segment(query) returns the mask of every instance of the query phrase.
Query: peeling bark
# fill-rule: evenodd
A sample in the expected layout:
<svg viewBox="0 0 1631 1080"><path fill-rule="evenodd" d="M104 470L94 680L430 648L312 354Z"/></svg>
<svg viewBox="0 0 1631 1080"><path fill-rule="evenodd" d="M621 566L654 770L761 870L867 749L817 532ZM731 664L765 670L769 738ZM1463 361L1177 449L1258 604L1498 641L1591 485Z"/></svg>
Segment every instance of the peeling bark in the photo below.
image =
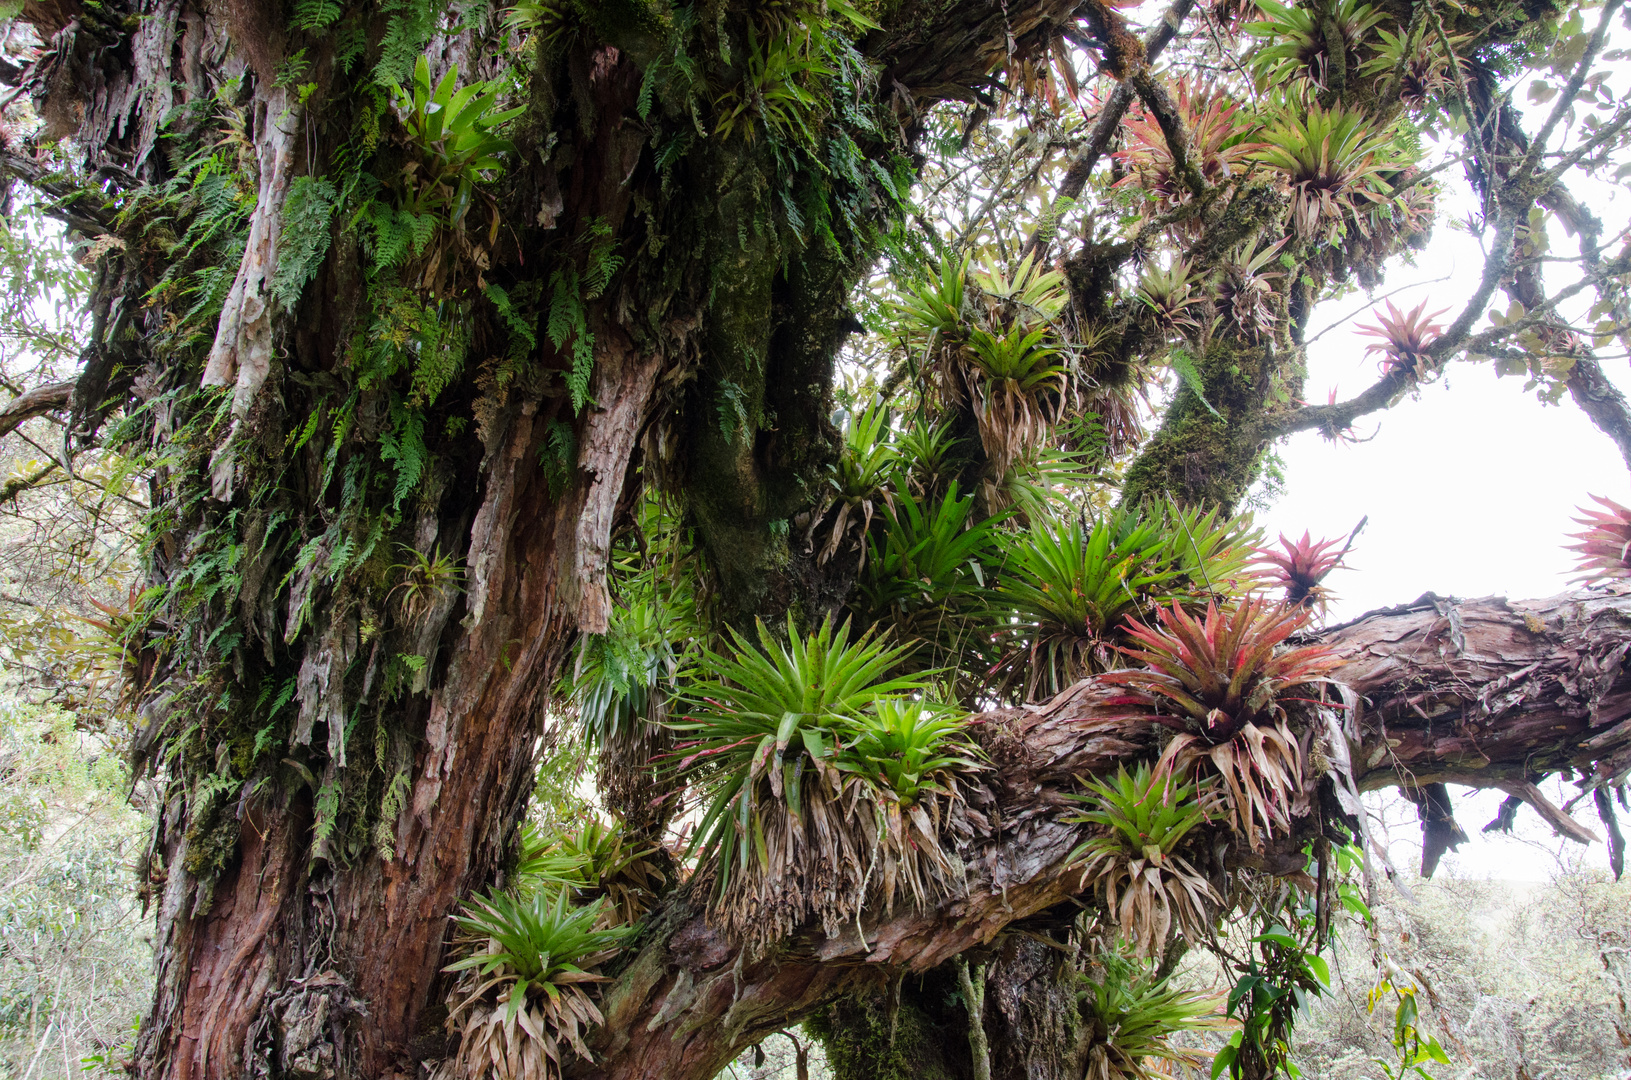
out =
<svg viewBox="0 0 1631 1080"><path fill-rule="evenodd" d="M250 223L247 247L218 323L217 332L201 380L202 386L233 386L231 411L234 418L233 429L211 463L213 495L223 503L231 500L236 450L233 437L271 371L273 342L273 303L270 290L276 274L283 205L292 179L301 107L286 88L274 86L263 101L256 104L257 150L259 161L259 192Z"/></svg>
<svg viewBox="0 0 1631 1080"><path fill-rule="evenodd" d="M974 835L959 849L970 874L967 894L928 910L896 911L865 920L866 942L852 932L830 940L808 929L767 957L748 956L723 937L687 899L675 898L652 922L640 951L602 1000L607 1022L592 1041L599 1061L575 1067L574 1075L633 1080L705 1080L747 1046L855 988L881 985L898 974L923 972L994 939L1004 928L1067 901L1079 884L1065 869L1065 860L1080 836L1058 813L1075 777L1102 774L1136 755L1154 753L1152 726L1107 718L1109 692L1088 681L1042 705L988 713L976 718L976 730L997 769L973 787L968 808ZM1499 788L1538 773L1570 769L1611 782L1631 765L1631 675L1621 668L1631 641L1631 595L1585 590L1536 601L1423 599L1318 634L1345 661L1334 676L1351 689L1354 769L1362 788L1446 782Z"/></svg>
<svg viewBox="0 0 1631 1080"><path fill-rule="evenodd" d="M72 381L48 384L33 388L23 393L0 409L0 436L6 435L28 420L62 410L68 406L75 385Z"/></svg>
<svg viewBox="0 0 1631 1080"><path fill-rule="evenodd" d="M563 581L563 600L575 608L578 627L587 634L606 633L611 607L606 578L614 516L625 487L625 474L645 418L662 358L657 354L639 355L621 334L617 342L597 356L593 393L595 402L585 428L578 466L587 479L582 509L576 523L572 574Z"/></svg>
<svg viewBox="0 0 1631 1080"><path fill-rule="evenodd" d="M249 563L220 607L238 614L244 641L211 677L292 676L297 685L286 774L230 772L231 739L205 749L192 774L243 782L229 791L171 786L149 870L159 898L157 991L137 1048L143 1077L396 1076L447 1052L439 1005L448 917L469 894L499 881L529 789L548 696L576 632L606 626L605 555L641 437L658 414L717 431L721 399L702 396L732 378L748 412L777 415L675 484L718 482L723 527L752 526L751 544L789 516L829 442L830 372L865 251L795 260L768 242L740 178L756 151L726 151L668 185L653 165L637 31L538 62L530 90L541 141L522 147L493 200L510 238L490 240L491 278L542 286L550 268L581 257L593 221L657 285L614 285L587 314L596 337L595 410L578 419L558 391L571 358L541 345L512 384L466 386L481 444L445 429L428 509L408 506L383 543L456 553L465 562L464 594L438 602L400 636L426 665L398 698L375 698L381 636L369 644L360 608L389 609L391 584L342 599L310 567L294 572L292 543L317 537L335 501L317 449L286 449L345 374L363 294L356 241L338 239L286 338L270 307L284 197L297 170L315 173L343 141L356 104L329 65L331 42L288 29L286 7L249 1L203 10L175 0L121 0L95 8L70 0L29 0L29 14L54 48L21 78L60 133L76 132L101 195L60 211L87 233L125 226L98 200L170 178L156 139L165 117L232 84L245 106L260 171L246 245L201 378L197 354L141 355L137 347L174 309L150 298L155 249L106 255L91 349L70 401L74 436L90 440L120 381L146 363L156 386L233 386L233 434L212 462L214 502L186 527L154 537L154 582L175 581L221 517L262 515L235 534ZM1080 830L1061 821L1062 792L1151 748L1152 733L1107 716L1104 691L1087 683L1043 706L985 715L974 725L997 768L973 786L957 820L970 888L932 911L887 911L836 939L809 930L764 955L746 956L681 895L654 916L617 982L604 992L598 1063L570 1066L580 1076L708 1078L738 1050L848 992L900 984L1065 903L1080 886L1063 868ZM1393 781L1387 765L1405 761L1421 783L1480 768L1492 783L1526 783L1533 770L1602 761L1619 770L1630 741L1618 661L1598 646L1625 638L1620 599L1568 601L1597 613L1578 626L1548 607L1529 651L1512 659L1411 654L1407 674L1376 676L1354 755L1372 786ZM920 112L943 100L978 100L1004 64L1053 40L1079 13L1079 0L907 0L863 45L906 148ZM344 729L363 700L387 715L407 791L380 847L343 861L319 833L320 796L349 757ZM1439 643L1439 624L1496 628L1517 609L1470 606L1398 611L1352 631L1356 671L1391 648L1390 632ZM1507 680L1477 752L1439 728L1467 679ZM289 492L283 550L265 553L271 512L247 499L255 466ZM577 473L553 491L539 458L552 424L567 424L578 439ZM465 76L498 74L472 31L430 49L439 66L458 58ZM358 442L332 448L341 456L380 436L382 395L358 392ZM286 56L304 43L314 67L313 96L277 85ZM767 583L765 550L742 562L744 609L786 582ZM141 753L156 752L171 697L148 702ZM230 616L190 613L176 634L205 639ZM996 1010L1015 1031L1030 1023L993 977ZM1152 60L1190 6L1182 1L1143 49ZM0 155L0 170L53 188L25 158ZM1588 751L1557 743L1562 727L1597 741ZM189 861L215 852L219 874L194 875ZM1429 693L1431 707L1388 704ZM993 1074L1012 1068L995 1044ZM759 360L756 386L738 376ZM158 415L156 440L176 431ZM1239 476L1207 479L1233 491ZM547 318L547 299L523 315Z"/></svg>

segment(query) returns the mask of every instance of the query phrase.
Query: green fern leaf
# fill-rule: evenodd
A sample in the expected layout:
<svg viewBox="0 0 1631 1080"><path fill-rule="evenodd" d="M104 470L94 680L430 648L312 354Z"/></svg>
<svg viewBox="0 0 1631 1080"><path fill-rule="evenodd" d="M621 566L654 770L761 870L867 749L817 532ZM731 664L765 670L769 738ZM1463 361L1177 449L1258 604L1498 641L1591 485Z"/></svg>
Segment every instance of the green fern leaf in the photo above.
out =
<svg viewBox="0 0 1631 1080"><path fill-rule="evenodd" d="M335 186L327 179L305 176L292 181L284 206L282 231L279 245L277 270L271 288L273 298L285 312L294 309L306 284L315 275L330 247L330 219L338 198Z"/></svg>
<svg viewBox="0 0 1631 1080"><path fill-rule="evenodd" d="M1207 410L1214 416L1222 419L1221 415L1204 396L1204 383L1192 357L1183 348L1173 348L1168 357L1168 365L1183 381Z"/></svg>
<svg viewBox="0 0 1631 1080"><path fill-rule="evenodd" d="M343 11L342 5L336 0L296 0L293 23L297 29L305 31L319 30L328 27L338 20Z"/></svg>

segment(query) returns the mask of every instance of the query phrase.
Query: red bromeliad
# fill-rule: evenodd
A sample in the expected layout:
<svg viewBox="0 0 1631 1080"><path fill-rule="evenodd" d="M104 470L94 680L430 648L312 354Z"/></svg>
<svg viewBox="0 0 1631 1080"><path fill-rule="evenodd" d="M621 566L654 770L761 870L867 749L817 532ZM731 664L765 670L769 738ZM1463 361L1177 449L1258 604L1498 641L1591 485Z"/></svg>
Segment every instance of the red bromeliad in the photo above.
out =
<svg viewBox="0 0 1631 1080"><path fill-rule="evenodd" d="M1388 374L1399 372L1420 376L1433 360L1427 351L1445 328L1432 320L1449 309L1441 309L1430 314L1425 313L1428 301L1424 300L1408 313L1402 313L1388 300L1386 314L1379 312L1377 325L1360 326L1358 333L1382 339L1368 346L1367 353L1377 352L1384 353L1380 367Z"/></svg>
<svg viewBox="0 0 1631 1080"><path fill-rule="evenodd" d="M1605 497L1591 495L1591 499L1607 509L1594 510L1583 507L1577 508L1583 516L1573 520L1587 528L1581 532L1568 535L1581 542L1565 547L1577 553L1578 567L1583 573L1580 580L1591 581L1631 578L1631 510Z"/></svg>
<svg viewBox="0 0 1631 1080"><path fill-rule="evenodd" d="M1327 593L1319 586L1326 576L1341 565L1341 561L1347 550L1346 546L1334 551L1344 542L1339 538L1314 542L1307 530L1299 541L1291 541L1282 533L1279 538L1282 550L1265 547L1256 548L1258 564L1272 568L1269 572L1270 580L1285 588L1287 605L1296 608L1312 606L1315 602L1323 608Z"/></svg>
<svg viewBox="0 0 1631 1080"><path fill-rule="evenodd" d="M1203 617L1193 617L1176 604L1158 609L1158 628L1129 618L1127 632L1142 648L1123 648L1124 655L1146 666L1104 674L1103 681L1130 688L1131 693L1116 702L1144 707L1150 720L1178 732L1162 755L1162 765L1185 776L1210 766L1223 780L1231 823L1255 849L1263 843L1258 821L1266 832L1289 827L1291 794L1301 786L1301 755L1279 700L1286 690L1322 681L1338 661L1327 649L1315 646L1279 650L1279 646L1309 621L1308 612L1259 599L1222 611L1210 602Z"/></svg>

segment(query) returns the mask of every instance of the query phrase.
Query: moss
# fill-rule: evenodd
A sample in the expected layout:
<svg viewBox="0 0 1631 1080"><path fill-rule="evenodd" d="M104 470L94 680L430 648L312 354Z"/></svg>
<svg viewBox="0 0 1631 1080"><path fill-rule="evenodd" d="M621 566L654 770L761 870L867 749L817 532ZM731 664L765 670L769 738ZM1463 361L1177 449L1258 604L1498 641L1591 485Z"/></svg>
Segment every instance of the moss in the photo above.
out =
<svg viewBox="0 0 1631 1080"><path fill-rule="evenodd" d="M690 395L686 492L690 510L717 574L724 617L734 622L760 615L777 622L803 590L789 543L802 538L787 526L788 519L820 500L822 477L839 450L839 435L832 423L833 358L847 333L858 327L848 303L853 284L872 259L873 245L860 242L802 247L798 238L776 230L771 209L779 180L768 149L754 158L717 160L699 187L719 191L706 231L711 281L700 373Z"/></svg>
<svg viewBox="0 0 1631 1080"><path fill-rule="evenodd" d="M805 1021L805 1032L822 1043L834 1080L962 1080L972 1075L964 1013L959 1000L952 995L951 979L936 972L910 979L913 985L897 996L892 1010L889 990L880 987L859 991L835 1003Z"/></svg>
<svg viewBox="0 0 1631 1080"><path fill-rule="evenodd" d="M1187 385L1179 389L1160 427L1128 470L1121 497L1128 505L1169 494L1183 504L1213 506L1231 512L1256 478L1268 443L1265 420L1274 396L1300 391L1300 374L1285 370L1270 347L1216 339L1195 364L1206 398Z"/></svg>

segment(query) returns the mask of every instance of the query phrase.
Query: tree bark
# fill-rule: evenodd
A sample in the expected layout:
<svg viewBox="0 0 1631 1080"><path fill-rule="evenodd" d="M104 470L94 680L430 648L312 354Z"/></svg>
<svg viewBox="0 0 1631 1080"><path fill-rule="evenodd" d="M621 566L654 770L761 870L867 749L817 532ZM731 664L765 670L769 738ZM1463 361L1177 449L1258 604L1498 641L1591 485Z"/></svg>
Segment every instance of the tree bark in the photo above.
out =
<svg viewBox="0 0 1631 1080"><path fill-rule="evenodd" d="M293 184L325 178L359 129L384 122L378 84L357 85L387 31L401 31L403 4L350 12L370 52L357 66L336 62L339 34L298 29L282 4L30 1L28 15L51 46L24 75L53 138L72 136L87 155L79 187L8 156L0 171L51 185L70 224L86 233L123 230L102 258L91 345L71 401L71 432L84 441L119 400L141 413L151 447L179 446L154 477L155 504L173 512L155 536L151 585L174 591L166 644L193 656L147 706L135 756L160 763L169 782L147 874L158 905L157 990L137 1047L139 1075L190 1080L227 1076L396 1076L445 1054L440 977L449 917L469 893L499 881L528 792L548 697L576 632L605 627L608 536L639 481L670 469L740 610L787 604L762 547L825 460L831 367L866 250L790 261L753 223L770 199L751 185L771 174L764 149L717 139L673 176L655 164L654 119L639 103L650 42L637 24L587 28L563 56L536 55L529 131L491 208L496 226L479 273L453 300L477 304L486 284L533 291L524 315L536 332L523 373L500 389L491 370L460 380L428 418L425 478L383 514L378 488L340 494L335 472L383 461L382 437L407 388L361 384L355 354L368 348L369 283L361 242L336 222L316 276L288 311L275 298ZM1111 717L1100 688L1087 683L1041 707L988 714L975 727L996 768L973 785L953 827L970 887L935 910L879 913L859 936L828 940L808 931L766 955L750 956L722 937L685 895L656 912L603 1001L595 1064L569 1063L576 1075L709 1078L743 1047L843 996L929 972L1023 919L1047 916L1080 889L1064 866L1080 832L1059 814L1075 779L1151 750L1151 731ZM1626 753L1623 600L1593 597L1531 612L1542 627L1500 642L1499 657L1464 650L1519 616L1500 606L1400 611L1356 634L1353 684L1373 700L1352 751L1363 783L1389 783L1390 767L1526 784L1533 770L1599 762L1620 770ZM943 100L978 100L1001 65L1034 52L1077 14L1078 1L906 3L861 45L878 70L874 93L894 123L869 163L909 149L920 112ZM166 222L197 212L160 143L242 147L232 167L246 178L239 262L212 266L231 287L207 330L185 324L188 300L153 290L195 273ZM549 335L551 269L579 268L601 229L640 270L639 280L583 303L595 337L593 399L580 413L561 391L572 349ZM399 591L398 550L462 560L463 588L438 591L410 615ZM467 80L501 73L486 29L425 35L438 75L456 60ZM506 348L505 321L488 307L469 319L473 364ZM1231 501L1249 478L1193 467L1187 450L1168 461ZM322 577L347 544L378 549L354 581ZM733 386L753 431L719 433L722 394ZM1492 723L1461 695L1469 679L1501 687ZM359 505L374 514L349 533L335 525ZM391 182L404 162L390 159L371 180ZM377 827L365 844L346 834L363 821ZM699 125L690 109L675 109L680 132ZM1242 421L1243 436L1254 459L1261 434ZM569 442L560 476L544 458ZM1393 633L1427 654L1397 653ZM891 212L872 197L875 227Z"/></svg>
<svg viewBox="0 0 1631 1080"><path fill-rule="evenodd" d="M398 279L368 261L356 221L333 221L298 303L279 298L279 274L294 256L287 202L298 183L341 178L340 159L373 152L376 185L399 183L407 149L372 71L389 36L417 33L438 77L456 62L463 81L500 77L513 57L497 4L488 17L414 23L415 5L308 5L122 0L99 6L32 0L28 15L50 47L21 78L54 138L70 136L84 159L77 183L7 155L0 171L46 187L72 228L113 237L101 250L92 340L70 404L73 437L87 442L112 408L140 411L149 447L186 446L153 477L153 503L173 511L156 537L149 583L166 597L154 634L173 664L145 710L133 757L162 767L167 789L145 876L158 907L157 990L138 1041L137 1072L145 1077L394 1076L445 1054L441 975L450 916L470 893L501 881L530 789L547 700L576 633L606 628L605 561L614 524L641 483L656 478L691 497L701 537L745 613L778 587L761 548L809 492L831 453L831 363L848 325L847 297L872 253L836 223L839 251L796 258L774 226L776 173L762 140L717 138L659 168L656 135L696 136L695 103L640 103L655 45L639 18L601 17L600 4L555 5L580 22L554 54L541 34L525 64L531 105L502 183L471 209L494 220L480 253L457 249L469 281L437 292L434 264ZM896 26L865 38L877 124L856 181L909 149L919 112L946 98L973 100L1003 61L1046 45L1077 0L902 4ZM464 305L471 368L531 331L518 373L500 385L491 359L421 409L425 476L382 509L378 475L396 410L414 392L400 375L367 385L357 368L386 285L422 304ZM592 400L579 412L560 386L577 361L555 331L554 271L579 270L602 237L631 269L581 305L594 341ZM215 153L244 187L212 237L176 243L201 203L176 173L188 153ZM446 555L462 568L463 583L407 605L400 582L412 559ZM209 252L224 295L204 327L170 289L197 270ZM715 436L727 381L753 425L741 438ZM865 188L856 226L887 227L893 202ZM721 47L708 86L735 85L745 77ZM374 561L346 577L328 568L367 544ZM494 284L515 300L508 319L491 307ZM346 35L363 42L361 58L336 59ZM811 978L838 987L850 976L837 967ZM195 423L223 401L222 425Z"/></svg>
<svg viewBox="0 0 1631 1080"><path fill-rule="evenodd" d="M1059 818L1076 778L1103 774L1139 755L1154 756L1154 725L1113 718L1123 710L1105 705L1112 692L1087 681L1043 705L985 713L974 727L995 768L970 789L959 850L970 875L967 893L929 910L899 910L864 920L866 941L851 933L833 940L809 929L768 956L750 957L713 928L692 901L677 897L652 922L634 959L602 999L607 1022L592 1042L599 1061L574 1067L575 1075L632 1080L706 1080L742 1049L849 992L930 971L967 950L988 944L1003 930L1066 903L1080 888L1065 861L1081 834ZM1344 658L1333 676L1351 692L1347 744L1357 785L1366 790L1445 781L1498 788L1558 770L1612 782L1631 767L1631 675L1622 665L1631 643L1631 595L1587 590L1535 601L1422 599L1324 631L1317 638ZM1301 871L1301 859L1291 859L1283 872Z"/></svg>

